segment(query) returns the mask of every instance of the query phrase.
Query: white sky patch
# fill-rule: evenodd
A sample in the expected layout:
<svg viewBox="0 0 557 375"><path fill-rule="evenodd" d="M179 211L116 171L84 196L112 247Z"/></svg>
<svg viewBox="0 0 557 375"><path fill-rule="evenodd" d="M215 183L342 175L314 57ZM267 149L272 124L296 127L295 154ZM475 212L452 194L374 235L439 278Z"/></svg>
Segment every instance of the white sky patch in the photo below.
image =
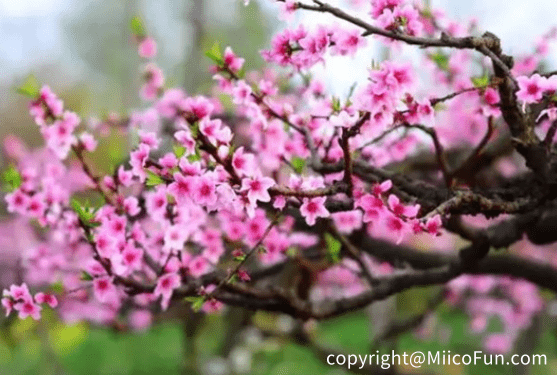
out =
<svg viewBox="0 0 557 375"><path fill-rule="evenodd" d="M444 10L448 18L466 25L474 17L478 22L479 30L485 31L489 30L501 38L505 52L512 54L521 54L531 52L536 38L550 30L552 26L557 26L557 1L551 0L529 1L527 6L523 0L492 0L488 1L480 0L461 1L447 0L431 0L431 7ZM376 61L381 60L383 47L383 43L377 41L376 37L367 37L368 46L358 51L355 58L345 57L326 57L327 67L320 64L312 69L314 76L323 80L327 83L329 89L336 95L345 96L354 82L363 82L367 77L367 70L371 64L372 58ZM279 29L296 26L301 23L311 29L320 24L330 24L334 22L344 26L347 22L334 18L332 15L303 10L298 10L292 22L282 24ZM403 53L396 56L396 60L408 60L420 56L421 52L417 47L403 47ZM347 10L350 13L371 23L375 22L369 14L370 7L365 5L359 11ZM270 0L260 0L260 4L272 14L277 14L279 6ZM551 67L557 65L557 50L547 57ZM338 0L328 0L329 4L347 9L346 2Z"/></svg>
<svg viewBox="0 0 557 375"><path fill-rule="evenodd" d="M66 0L0 0L0 18L26 17L35 16L45 16L59 13L66 5Z"/></svg>

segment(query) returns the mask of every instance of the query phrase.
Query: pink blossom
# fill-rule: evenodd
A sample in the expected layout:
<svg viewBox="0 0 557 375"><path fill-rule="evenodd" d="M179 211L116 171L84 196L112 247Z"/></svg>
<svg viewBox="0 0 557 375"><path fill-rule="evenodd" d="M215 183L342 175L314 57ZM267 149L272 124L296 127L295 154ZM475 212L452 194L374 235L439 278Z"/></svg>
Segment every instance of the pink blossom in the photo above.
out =
<svg viewBox="0 0 557 375"><path fill-rule="evenodd" d="M386 9L392 10L403 2L403 0L372 0L371 5L372 3L372 9L371 13L373 18L378 18L384 11Z"/></svg>
<svg viewBox="0 0 557 375"><path fill-rule="evenodd" d="M174 136L179 143L183 146L185 147L187 156L195 154L195 149L196 143L192 136L191 137L191 132L182 130L175 133Z"/></svg>
<svg viewBox="0 0 557 375"><path fill-rule="evenodd" d="M11 285L9 290L8 291L4 290L3 297L7 297L8 296L12 298L13 300L18 301L32 301L33 299L26 284L27 283L23 283L19 286L15 285Z"/></svg>
<svg viewBox="0 0 557 375"><path fill-rule="evenodd" d="M254 155L244 152L244 147L239 147L234 153L232 159L232 164L237 172L241 175L246 175L253 171L254 165Z"/></svg>
<svg viewBox="0 0 557 375"><path fill-rule="evenodd" d="M195 182L195 186L192 193L192 197L197 204L208 206L212 206L216 203L217 199L215 183L211 178L206 176L202 176L197 178Z"/></svg>
<svg viewBox="0 0 557 375"><path fill-rule="evenodd" d="M25 301L14 304L14 310L18 311L18 316L20 319L24 319L30 316L35 320L40 320L42 307L36 304L31 300L25 300Z"/></svg>
<svg viewBox="0 0 557 375"><path fill-rule="evenodd" d="M93 290L95 297L98 301L103 303L107 303L114 300L117 296L117 291L115 286L111 277L107 276L104 276L93 279Z"/></svg>
<svg viewBox="0 0 557 375"><path fill-rule="evenodd" d="M297 8L297 5L295 0L285 0L283 4L281 4L281 6L279 18L283 20L288 21L292 20L293 16L294 13Z"/></svg>
<svg viewBox="0 0 557 375"><path fill-rule="evenodd" d="M25 213L26 209L28 206L29 196L18 189L13 192L6 195L5 199L8 205L7 208L8 212L16 212L21 214Z"/></svg>
<svg viewBox="0 0 557 375"><path fill-rule="evenodd" d="M495 88L487 87L484 93L484 98L487 104L491 105L495 105L499 102L500 98L497 90L493 89Z"/></svg>
<svg viewBox="0 0 557 375"><path fill-rule="evenodd" d="M129 323L132 328L136 331L143 331L147 329L151 325L153 317L151 312L147 310L140 309L136 309L131 312L128 316Z"/></svg>
<svg viewBox="0 0 557 375"><path fill-rule="evenodd" d="M242 58L237 57L232 50L231 47L226 47L223 57L224 57L224 62L225 66L229 68L233 73L237 73L241 70L245 60Z"/></svg>
<svg viewBox="0 0 557 375"><path fill-rule="evenodd" d="M237 273L240 280L241 281L248 282L252 279L251 278L248 273L244 270L243 269L239 269Z"/></svg>
<svg viewBox="0 0 557 375"><path fill-rule="evenodd" d="M363 221L363 216L362 212L358 210L348 211L339 212L331 214L332 219L340 233L349 234L353 231L361 228Z"/></svg>
<svg viewBox="0 0 557 375"><path fill-rule="evenodd" d="M254 204L258 201L265 202L270 202L270 196L268 190L271 187L275 184L274 180L268 177L256 176L251 177L247 177L242 180L242 191L247 191L247 196L250 201Z"/></svg>
<svg viewBox="0 0 557 375"><path fill-rule="evenodd" d="M160 277L157 282L154 292L154 297L162 296L161 303L161 307L164 311L167 309L174 290L180 286L181 282L180 276L175 273L169 273Z"/></svg>
<svg viewBox="0 0 557 375"><path fill-rule="evenodd" d="M51 308L55 308L58 304L58 302L55 296L51 294L47 294L40 292L35 295L35 302L39 304L43 304L44 303L48 304Z"/></svg>
<svg viewBox="0 0 557 375"><path fill-rule="evenodd" d="M89 152L93 152L96 148L97 146L97 142L94 137L90 134L86 132L83 132L79 137L80 142L84 149Z"/></svg>
<svg viewBox="0 0 557 375"><path fill-rule="evenodd" d="M165 245L164 244L165 249L170 250L182 250L184 246L185 241L186 241L190 234L186 227L179 225L175 225L168 227L165 231L164 241Z"/></svg>
<svg viewBox="0 0 557 375"><path fill-rule="evenodd" d="M437 235L439 232L440 227L441 229L442 223L440 215L436 215L426 221L425 227L426 231L431 234Z"/></svg>
<svg viewBox="0 0 557 375"><path fill-rule="evenodd" d="M156 56L157 52L157 46L155 40L151 37L145 37L140 43L138 49L138 53L140 57L145 58L152 58Z"/></svg>
<svg viewBox="0 0 557 375"><path fill-rule="evenodd" d="M516 79L519 85L519 89L516 94L517 98L526 104L536 103L542 99L545 83L546 79L538 74L535 74L530 77L521 76Z"/></svg>
<svg viewBox="0 0 557 375"><path fill-rule="evenodd" d="M361 196L356 202L355 205L356 207L360 207L364 210L363 222L367 223L377 219L384 210L384 204L382 200L376 196L368 194Z"/></svg>
<svg viewBox="0 0 557 375"><path fill-rule="evenodd" d="M10 315L11 311L13 310L14 304L13 300L10 298L2 298L1 301L2 305L4 308L6 312L6 317Z"/></svg>
<svg viewBox="0 0 557 375"><path fill-rule="evenodd" d="M512 348L512 340L509 334L499 333L493 333L486 337L484 342L484 346L486 350L492 353L508 353Z"/></svg>
<svg viewBox="0 0 557 375"><path fill-rule="evenodd" d="M392 181L390 180L386 180L379 184L374 184L373 187L372 191L374 195L378 197L390 190L392 186Z"/></svg>
<svg viewBox="0 0 557 375"><path fill-rule="evenodd" d="M136 197L128 197L124 200L123 205L124 209L126 213L132 217L137 215L139 214L141 210L139 206L138 201Z"/></svg>
<svg viewBox="0 0 557 375"><path fill-rule="evenodd" d="M133 175L130 171L126 171L123 166L120 166L118 170L118 175L117 173L118 180L123 186L128 187L132 184L133 180Z"/></svg>
<svg viewBox="0 0 557 375"><path fill-rule="evenodd" d="M252 88L244 81L242 80L241 79L233 89L233 102L236 104L249 104L251 100Z"/></svg>
<svg viewBox="0 0 557 375"><path fill-rule="evenodd" d="M397 196L391 194L388 199L388 203L389 207L395 215L399 216L403 216L407 218L415 218L420 208L420 205L408 206L401 204Z"/></svg>
<svg viewBox="0 0 557 375"><path fill-rule="evenodd" d="M122 253L122 263L130 270L139 270L141 267L144 252L141 249L137 248L130 244L128 244Z"/></svg>
<svg viewBox="0 0 557 375"><path fill-rule="evenodd" d="M335 43L331 50L331 54L335 54L346 55L354 56L358 49L366 46L367 42L365 38L361 36L361 31L354 29L349 31L343 30L339 30L334 33L332 38Z"/></svg>
<svg viewBox="0 0 557 375"><path fill-rule="evenodd" d="M317 217L326 218L330 216L330 212L326 209L325 204L326 197L315 197L313 198L303 198L303 202L300 208L300 212L305 219L307 224L311 226L315 224Z"/></svg>
<svg viewBox="0 0 557 375"><path fill-rule="evenodd" d="M206 259L202 256L197 256L193 258L192 258L188 264L189 273L195 278L197 278L201 276L209 271L209 264Z"/></svg>
<svg viewBox="0 0 557 375"><path fill-rule="evenodd" d="M180 173L174 173L174 182L168 186L168 192L173 195L175 199L179 202L183 202L189 200L192 196L193 193L196 188L196 184L195 177L189 176L184 176Z"/></svg>
<svg viewBox="0 0 557 375"><path fill-rule="evenodd" d="M396 244L400 244L405 234L411 231L411 229L407 223L403 221L400 217L390 214L386 214L385 221L386 227L388 231L396 236Z"/></svg>
<svg viewBox="0 0 557 375"><path fill-rule="evenodd" d="M359 118L358 114L350 115L345 111L341 111L338 115L334 115L330 117L330 121L333 126L335 126L345 128L349 128L355 125Z"/></svg>

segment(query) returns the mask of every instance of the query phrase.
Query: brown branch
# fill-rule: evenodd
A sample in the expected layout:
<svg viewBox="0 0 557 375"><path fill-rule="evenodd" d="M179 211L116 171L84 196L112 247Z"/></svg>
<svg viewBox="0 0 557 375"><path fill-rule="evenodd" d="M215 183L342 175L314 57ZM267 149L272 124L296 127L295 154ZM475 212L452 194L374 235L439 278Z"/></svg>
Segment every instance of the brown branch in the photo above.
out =
<svg viewBox="0 0 557 375"><path fill-rule="evenodd" d="M401 126L414 129L418 129L430 136L433 142L435 150L437 161L444 178L446 187L450 188L452 184L452 179L448 171L444 154L444 149L434 128L430 128L420 124L416 124L402 123Z"/></svg>
<svg viewBox="0 0 557 375"><path fill-rule="evenodd" d="M370 273L369 269L362 259L360 252L346 237L340 233L331 224L330 229L334 236L339 240L346 250L351 258L358 264L361 270L362 274L368 283L370 287L378 284L378 280Z"/></svg>
<svg viewBox="0 0 557 375"><path fill-rule="evenodd" d="M488 120L488 128L486 133L480 142L470 154L466 160L456 169L450 172L449 175L450 179L457 177L462 173L472 169L479 159L482 151L485 147L493 134L494 130L493 117L490 116Z"/></svg>

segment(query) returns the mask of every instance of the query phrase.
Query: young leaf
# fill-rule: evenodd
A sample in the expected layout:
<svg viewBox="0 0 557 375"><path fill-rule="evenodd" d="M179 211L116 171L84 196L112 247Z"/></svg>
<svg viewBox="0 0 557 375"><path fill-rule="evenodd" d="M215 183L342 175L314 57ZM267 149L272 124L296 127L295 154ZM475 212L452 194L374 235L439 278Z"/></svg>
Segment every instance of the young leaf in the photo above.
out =
<svg viewBox="0 0 557 375"><path fill-rule="evenodd" d="M489 84L489 76L486 74L482 75L484 76L478 77L472 77L471 80L473 84L476 88L484 88L488 86Z"/></svg>
<svg viewBox="0 0 557 375"><path fill-rule="evenodd" d="M329 233L325 233L325 240L327 247L327 251L330 258L333 263L336 263L340 261L340 257L341 243L330 234Z"/></svg>
<svg viewBox="0 0 557 375"><path fill-rule="evenodd" d="M286 255L291 258L295 257L298 253L298 249L296 247L290 246L286 251Z"/></svg>
<svg viewBox="0 0 557 375"><path fill-rule="evenodd" d="M332 100L332 107L333 111L338 112L340 112L341 108L341 103L339 98L335 97L333 97Z"/></svg>
<svg viewBox="0 0 557 375"><path fill-rule="evenodd" d="M174 144L173 149L175 155L178 159L182 157L185 153L186 152L186 148L180 145L175 145Z"/></svg>
<svg viewBox="0 0 557 375"><path fill-rule="evenodd" d="M93 279L92 275L91 275L87 272L82 270L80 279L83 281L92 281Z"/></svg>
<svg viewBox="0 0 557 375"><path fill-rule="evenodd" d="M87 201L83 206L77 199L73 198L70 203L73 210L78 216L82 223L89 227L96 227L100 225L100 223L95 221L94 220L97 209L91 207Z"/></svg>
<svg viewBox="0 0 557 375"><path fill-rule="evenodd" d="M4 190L9 191L7 192L12 192L21 186L22 179L20 174L17 170L12 164L8 169L3 172L2 178L4 185Z"/></svg>
<svg viewBox="0 0 557 375"><path fill-rule="evenodd" d="M239 280L239 278L237 274L233 274L235 275L232 275L228 281L228 284L234 284L238 282Z"/></svg>
<svg viewBox="0 0 557 375"><path fill-rule="evenodd" d="M25 81L20 87L16 88L16 92L22 95L26 96L30 98L36 99L39 95L40 90L40 86L35 76L31 74L27 77Z"/></svg>
<svg viewBox="0 0 557 375"><path fill-rule="evenodd" d="M224 62L221 51L220 52L220 47L218 42L215 42L211 48L211 49L205 52L205 55L215 63L220 66L223 66Z"/></svg>
<svg viewBox="0 0 557 375"><path fill-rule="evenodd" d="M205 297L203 296L189 296L191 297L186 297L185 300L186 301L191 303L191 307L194 312L198 312L202 307L205 302Z"/></svg>
<svg viewBox="0 0 557 375"><path fill-rule="evenodd" d="M143 37L147 34L146 33L143 23L140 17L136 16L131 19L130 24L130 28L133 34L138 37Z"/></svg>
<svg viewBox="0 0 557 375"><path fill-rule="evenodd" d="M441 70L446 71L448 70L448 56L442 53L438 52L437 53L431 54L430 57L437 65Z"/></svg>
<svg viewBox="0 0 557 375"><path fill-rule="evenodd" d="M306 164L306 160L299 157L294 157L293 159L292 157L291 163L296 173L301 174L303 171Z"/></svg>
<svg viewBox="0 0 557 375"><path fill-rule="evenodd" d="M147 170L146 169L147 174L146 185L149 186L155 186L164 183L164 181L161 176L158 175L151 171Z"/></svg>

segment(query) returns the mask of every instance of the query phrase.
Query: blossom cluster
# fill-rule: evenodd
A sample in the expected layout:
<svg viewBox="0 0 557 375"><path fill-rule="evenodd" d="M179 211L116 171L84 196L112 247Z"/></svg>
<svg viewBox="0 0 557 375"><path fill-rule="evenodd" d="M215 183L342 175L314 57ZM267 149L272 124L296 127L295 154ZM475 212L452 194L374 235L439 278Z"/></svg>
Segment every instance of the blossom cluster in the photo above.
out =
<svg viewBox="0 0 557 375"><path fill-rule="evenodd" d="M334 248L353 234L385 239L398 245L419 240L454 245L442 228L448 212L422 207L415 197L399 193L392 170L406 172L406 161L444 148L478 144L491 128L490 121L501 117L497 82L476 74L479 68L488 71L486 63L467 50L427 52L419 62L387 60L375 64L346 98L327 94L324 83L311 77L311 67L327 60L327 54L351 57L367 46L366 37L358 28L324 24L311 31L302 25L285 29L273 37L270 49L260 52L270 67L279 66L309 79L284 91L285 77L271 67L259 72L245 72L243 59L227 46L223 52L217 44L206 54L213 62L214 95L191 95L180 88L167 88L163 72L156 64L157 46L153 38L142 33L137 35L138 53L145 61L139 95L146 105L115 121L116 116L103 119L101 127L78 133L81 121L47 85L34 93L28 109L44 138L45 146L40 152L26 151L12 137L8 148L22 150L11 154L19 181L5 197L8 211L40 225L42 234L36 245L24 251L25 281L38 290L58 283L62 288L58 295L39 293L32 297L26 284L4 291L2 303L8 314L16 310L20 318L39 318L42 304L57 307L64 320L85 319L105 324L125 316L136 329L148 326L155 312L168 309L175 300L189 298L195 307L211 314L225 308L219 292L235 283L251 284L254 270L290 261L316 250L329 253L330 266L318 275L312 294L322 298L357 295L367 287L358 268L380 275L393 274L395 267L366 256L359 263ZM368 13L375 25L383 30L406 36L433 35L441 31L454 35L464 34L467 28L446 18L442 13L400 0L374 0ZM99 174L91 163L97 144L108 135L97 130L117 123L133 145L127 158L106 175ZM519 76L517 98L527 105L553 96L557 87L554 78ZM518 289L536 297L538 291L509 278L500 283L515 301ZM441 154L434 173L428 173L429 181L441 185L450 179ZM456 295L484 279L467 275L448 287ZM521 320L514 333L526 328L526 315L538 311L541 303L524 307L526 314L509 318ZM299 10L297 3L287 0L280 5L287 16ZM518 167L511 158L508 165L499 172L512 174ZM82 201L83 192L96 200L93 206ZM388 49L399 47L383 36ZM366 171L376 168L382 172L369 177ZM478 316L481 303L469 310ZM536 56L545 52L541 45Z"/></svg>
<svg viewBox="0 0 557 375"><path fill-rule="evenodd" d="M29 316L36 320L40 319L42 307L41 304L46 304L52 308L54 308L58 305L58 301L54 295L42 293L43 292L36 293L34 297L30 294L29 290L26 284L24 283L19 286L13 284L9 290L4 289L1 301L2 305L6 311L6 317L10 314L12 310L17 311L20 319L24 319Z"/></svg>

